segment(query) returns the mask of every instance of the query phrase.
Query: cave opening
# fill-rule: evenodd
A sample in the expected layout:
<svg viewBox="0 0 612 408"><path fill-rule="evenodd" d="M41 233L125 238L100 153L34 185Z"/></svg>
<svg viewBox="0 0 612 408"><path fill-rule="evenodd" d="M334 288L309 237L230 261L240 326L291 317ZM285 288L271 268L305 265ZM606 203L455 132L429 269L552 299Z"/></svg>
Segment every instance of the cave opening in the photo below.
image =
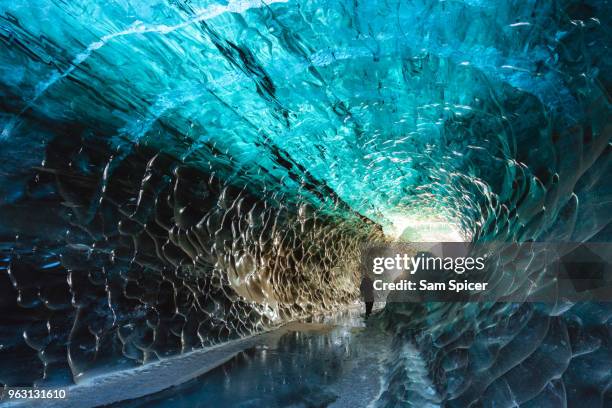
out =
<svg viewBox="0 0 612 408"><path fill-rule="evenodd" d="M383 227L383 232L394 240L410 242L462 242L471 240L461 230L458 223L443 216L437 215L430 210L419 210L420 215L393 214L388 217L390 225L386 228Z"/></svg>

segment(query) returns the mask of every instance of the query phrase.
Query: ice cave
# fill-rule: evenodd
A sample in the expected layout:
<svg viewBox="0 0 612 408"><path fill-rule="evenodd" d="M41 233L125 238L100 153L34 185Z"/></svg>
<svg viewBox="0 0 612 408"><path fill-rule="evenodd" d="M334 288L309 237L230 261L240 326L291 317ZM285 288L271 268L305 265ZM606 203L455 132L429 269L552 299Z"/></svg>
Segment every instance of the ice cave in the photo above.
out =
<svg viewBox="0 0 612 408"><path fill-rule="evenodd" d="M606 243L612 241L611 2L604 0L139 0L1 0L0 15L0 386L66 390L73 395L61 400L1 400L0 406L233 407L612 407L612 303L607 301L511 302L388 302L365 322L350 310L358 301L362 245L373 242L418 241ZM523 269L508 267L498 272L519 280Z"/></svg>

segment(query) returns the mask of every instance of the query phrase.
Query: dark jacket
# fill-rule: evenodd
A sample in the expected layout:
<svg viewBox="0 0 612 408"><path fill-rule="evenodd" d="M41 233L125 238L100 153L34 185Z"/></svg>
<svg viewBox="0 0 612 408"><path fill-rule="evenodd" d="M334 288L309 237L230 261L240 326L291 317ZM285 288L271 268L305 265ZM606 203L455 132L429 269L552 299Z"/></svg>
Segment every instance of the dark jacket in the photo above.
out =
<svg viewBox="0 0 612 408"><path fill-rule="evenodd" d="M374 300L374 292L373 283L371 279L369 277L365 276L362 280L360 285L360 289L361 295L363 298L365 302L373 302Z"/></svg>

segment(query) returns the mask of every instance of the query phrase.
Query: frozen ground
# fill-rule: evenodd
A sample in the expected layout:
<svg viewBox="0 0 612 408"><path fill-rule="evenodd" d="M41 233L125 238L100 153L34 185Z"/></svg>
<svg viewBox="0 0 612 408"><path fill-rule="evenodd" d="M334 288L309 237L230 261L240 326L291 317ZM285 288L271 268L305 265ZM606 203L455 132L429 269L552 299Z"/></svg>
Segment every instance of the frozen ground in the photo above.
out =
<svg viewBox="0 0 612 408"><path fill-rule="evenodd" d="M360 308L353 308L341 313L289 324L278 330L258 337L255 345L245 349L228 362L190 382L141 399L119 403L119 407L217 407L365 407L378 398L383 382L384 368L390 344L390 336L378 327L373 320L365 324Z"/></svg>
<svg viewBox="0 0 612 408"><path fill-rule="evenodd" d="M391 336L379 327L375 319L364 322L361 307L355 307L337 314L317 317L306 321L290 323L276 330L211 349L194 352L132 370L101 376L68 389L69 399L62 401L45 401L27 406L62 407L89 407L113 403L118 407L263 407L359 407L376 406L388 370L394 366L389 360ZM428 387L424 366L418 364L418 354L413 349L410 366L416 378L416 395Z"/></svg>

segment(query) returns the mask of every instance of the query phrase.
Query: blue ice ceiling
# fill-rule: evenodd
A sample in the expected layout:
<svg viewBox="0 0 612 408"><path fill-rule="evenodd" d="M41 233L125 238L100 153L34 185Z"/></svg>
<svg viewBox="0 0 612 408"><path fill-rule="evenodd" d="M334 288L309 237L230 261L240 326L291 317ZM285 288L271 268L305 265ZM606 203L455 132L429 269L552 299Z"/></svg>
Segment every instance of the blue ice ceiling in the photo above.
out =
<svg viewBox="0 0 612 408"><path fill-rule="evenodd" d="M119 148L135 142L163 150L189 163L212 168L255 189L269 188L303 194L316 203L327 200L330 190L361 214L385 224L388 215L416 207L445 207L455 213L463 198L447 192L457 171L489 182L484 166L501 168L516 165L518 144L550 138L555 126L572 127L594 114L585 99L605 101L600 71L607 68L606 47L606 13L593 13L591 6L569 3L565 9L551 1L513 2L472 1L358 2L112 2L103 6L88 2L31 2L7 4L3 18L4 48L2 78L6 103L12 112L4 116L3 140L18 138L20 122L32 115L60 123L77 122L92 132L106 136ZM539 154L546 161L551 151L544 145Z"/></svg>

